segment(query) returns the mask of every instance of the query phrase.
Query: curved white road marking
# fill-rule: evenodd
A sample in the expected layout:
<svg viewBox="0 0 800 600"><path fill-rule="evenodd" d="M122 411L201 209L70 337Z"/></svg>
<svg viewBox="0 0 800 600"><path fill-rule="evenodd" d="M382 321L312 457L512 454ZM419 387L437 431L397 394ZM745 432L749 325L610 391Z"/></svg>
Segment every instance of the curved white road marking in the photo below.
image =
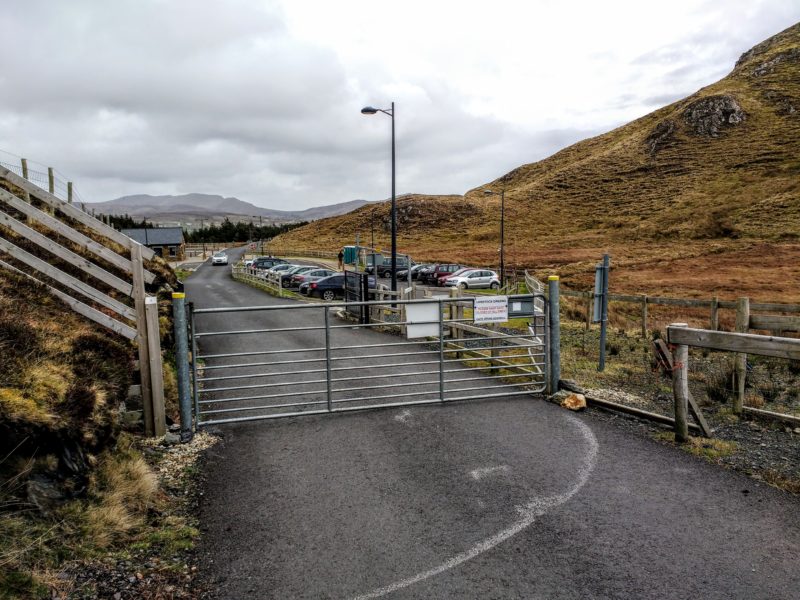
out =
<svg viewBox="0 0 800 600"><path fill-rule="evenodd" d="M598 449L598 443L590 428L574 416L567 415L570 421L577 426L588 447L585 459L578 472L577 481L565 492L557 495L534 498L524 506L516 507L522 517L510 526L439 565L433 568L362 595L356 596L351 600L367 600L382 597L452 569L490 550L524 530L534 523L537 517L544 515L547 511L567 502L585 485L596 465Z"/></svg>
<svg viewBox="0 0 800 600"><path fill-rule="evenodd" d="M470 476L476 481L481 479L489 475L500 472L507 472L510 468L506 465L498 465L500 466L478 468L470 471Z"/></svg>

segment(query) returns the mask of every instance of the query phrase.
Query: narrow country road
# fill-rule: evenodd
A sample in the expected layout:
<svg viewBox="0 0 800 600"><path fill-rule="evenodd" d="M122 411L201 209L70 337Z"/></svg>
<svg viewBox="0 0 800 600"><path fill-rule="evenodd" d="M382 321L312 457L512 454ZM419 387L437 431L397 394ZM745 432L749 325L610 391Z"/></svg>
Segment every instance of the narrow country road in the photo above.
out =
<svg viewBox="0 0 800 600"><path fill-rule="evenodd" d="M587 413L575 415L537 398L504 399L222 425L219 430L225 438L209 454L200 512L202 525L201 562L213 598L388 598L500 599L561 598L797 598L800 588L800 503L797 498L600 420ZM287 303L232 280L228 269L205 264L186 283L187 297L199 307L209 307ZM215 352L214 337L204 339L203 352Z"/></svg>

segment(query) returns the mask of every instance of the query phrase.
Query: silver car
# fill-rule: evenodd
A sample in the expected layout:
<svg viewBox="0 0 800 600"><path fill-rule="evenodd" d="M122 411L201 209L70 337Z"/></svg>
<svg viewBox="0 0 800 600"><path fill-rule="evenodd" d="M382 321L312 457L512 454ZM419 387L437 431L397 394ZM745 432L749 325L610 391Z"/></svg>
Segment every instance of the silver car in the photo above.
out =
<svg viewBox="0 0 800 600"><path fill-rule="evenodd" d="M228 256L223 252L219 252L214 254L212 258L212 265L228 265Z"/></svg>
<svg viewBox="0 0 800 600"><path fill-rule="evenodd" d="M500 285L499 277L495 271L475 269L476 270L467 271L456 276L445 279L444 285L450 287L459 287L462 289L483 289L488 288L495 289L499 289Z"/></svg>

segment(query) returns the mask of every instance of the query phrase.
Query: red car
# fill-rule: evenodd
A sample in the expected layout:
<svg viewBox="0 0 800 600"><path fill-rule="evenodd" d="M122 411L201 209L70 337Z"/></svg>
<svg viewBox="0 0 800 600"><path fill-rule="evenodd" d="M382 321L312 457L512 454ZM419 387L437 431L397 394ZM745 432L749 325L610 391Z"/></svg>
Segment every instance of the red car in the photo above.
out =
<svg viewBox="0 0 800 600"><path fill-rule="evenodd" d="M434 270L429 276L429 280L433 285L442 286L444 279L452 275L464 267L459 264L452 264L438 264Z"/></svg>

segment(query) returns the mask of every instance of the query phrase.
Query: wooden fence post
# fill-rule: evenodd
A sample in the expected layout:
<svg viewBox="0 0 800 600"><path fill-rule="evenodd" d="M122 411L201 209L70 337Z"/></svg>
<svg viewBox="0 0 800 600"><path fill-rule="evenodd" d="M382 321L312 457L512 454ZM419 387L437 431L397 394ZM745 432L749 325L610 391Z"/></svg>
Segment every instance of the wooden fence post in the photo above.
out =
<svg viewBox="0 0 800 600"><path fill-rule="evenodd" d="M717 296L713 296L711 303L710 325L710 329L715 331L719 330L719 318L718 314L719 306L719 300Z"/></svg>
<svg viewBox="0 0 800 600"><path fill-rule="evenodd" d="M150 366L153 430L155 436L160 437L166 434L166 429L162 360L160 338L158 305L156 296L148 296L145 301L146 311L146 323L148 338L148 349Z"/></svg>
<svg viewBox="0 0 800 600"><path fill-rule="evenodd" d="M743 353L735 354L734 363L736 390L733 403L733 412L738 415L742 413L745 393L747 354ZM737 298L736 309L736 320L735 327L737 333L747 333L749 329L750 311L749 302L749 298L745 297Z"/></svg>
<svg viewBox="0 0 800 600"><path fill-rule="evenodd" d="M74 203L73 202L73 182L69 181L71 182L67 182L67 202L70 204Z"/></svg>
<svg viewBox="0 0 800 600"><path fill-rule="evenodd" d="M455 307L458 300L454 302L452 301L448 303L448 319L452 320L457 318L457 311ZM452 298L458 299L461 295L461 291L459 287L452 287L449 294L451 299ZM458 335L458 330L451 323L450 328L450 336L451 340L455 340Z"/></svg>
<svg viewBox="0 0 800 600"><path fill-rule="evenodd" d="M677 345L673 351L673 369L672 373L674 402L675 432L675 439L676 443L683 443L689 440L688 431L688 400L689 396L688 381L688 345ZM687 328L689 324L683 323L673 323L669 327L678 328Z"/></svg>
<svg viewBox="0 0 800 600"><path fill-rule="evenodd" d="M642 297L642 305L641 309L642 313L641 338L647 338L648 319L648 315L647 294Z"/></svg>
<svg viewBox="0 0 800 600"><path fill-rule="evenodd" d="M141 244L134 244L131 248L133 294L136 316L137 340L144 426L146 435L152 437L154 434L152 408L152 400L149 349L147 330L146 310L145 306L146 296L141 248Z"/></svg>
<svg viewBox="0 0 800 600"><path fill-rule="evenodd" d="M50 194L55 194L54 171L52 167L48 167L48 190Z"/></svg>
<svg viewBox="0 0 800 600"><path fill-rule="evenodd" d="M21 158L21 162L22 174L23 178L27 180L29 179L29 172L28 163L26 158ZM30 204L31 202L30 194L27 191L23 190L22 199L26 202ZM30 225L30 224L34 223L34 219L30 215L26 215L26 223Z"/></svg>

